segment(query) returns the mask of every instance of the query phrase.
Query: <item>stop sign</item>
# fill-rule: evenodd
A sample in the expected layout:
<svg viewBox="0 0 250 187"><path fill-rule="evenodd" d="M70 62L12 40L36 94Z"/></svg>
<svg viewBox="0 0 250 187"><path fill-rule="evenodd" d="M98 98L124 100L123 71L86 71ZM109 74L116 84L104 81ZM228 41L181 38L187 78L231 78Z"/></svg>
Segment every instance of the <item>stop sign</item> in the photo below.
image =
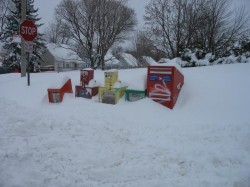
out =
<svg viewBox="0 0 250 187"><path fill-rule="evenodd" d="M37 34L37 28L33 21L29 20L24 20L20 25L20 34L24 40L28 41L32 41L36 38Z"/></svg>

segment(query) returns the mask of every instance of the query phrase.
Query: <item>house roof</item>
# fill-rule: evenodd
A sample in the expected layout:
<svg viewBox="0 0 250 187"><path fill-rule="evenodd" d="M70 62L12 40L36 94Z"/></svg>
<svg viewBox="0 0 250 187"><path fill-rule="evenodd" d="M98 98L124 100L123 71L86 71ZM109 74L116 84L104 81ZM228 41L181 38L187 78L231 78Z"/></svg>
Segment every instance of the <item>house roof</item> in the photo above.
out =
<svg viewBox="0 0 250 187"><path fill-rule="evenodd" d="M130 54L126 53L121 53L118 58L118 59L114 56L110 53L112 52L108 52L105 56L105 60L107 60L106 65L109 66L115 65L116 66L121 66L125 67L129 66L136 67L138 66L138 62L137 59Z"/></svg>
<svg viewBox="0 0 250 187"><path fill-rule="evenodd" d="M73 62L80 63L84 63L84 62L78 55L75 51L71 50L69 46L63 44L59 46L59 45L52 43L50 43L46 45L46 46L49 51L54 57L56 61Z"/></svg>
<svg viewBox="0 0 250 187"><path fill-rule="evenodd" d="M122 53L121 55L121 59L122 57L124 61L131 66L136 67L138 66L138 62L136 58L130 54L126 53Z"/></svg>
<svg viewBox="0 0 250 187"><path fill-rule="evenodd" d="M162 58L157 62L160 63L167 63L171 60L167 58L166 58Z"/></svg>
<svg viewBox="0 0 250 187"><path fill-rule="evenodd" d="M106 65L111 65L109 66L116 65L121 65L119 60L114 56L112 55L110 51L108 51L108 52L105 56Z"/></svg>
<svg viewBox="0 0 250 187"><path fill-rule="evenodd" d="M146 56L142 56L142 58L147 64L152 65L157 65L158 64L152 57Z"/></svg>

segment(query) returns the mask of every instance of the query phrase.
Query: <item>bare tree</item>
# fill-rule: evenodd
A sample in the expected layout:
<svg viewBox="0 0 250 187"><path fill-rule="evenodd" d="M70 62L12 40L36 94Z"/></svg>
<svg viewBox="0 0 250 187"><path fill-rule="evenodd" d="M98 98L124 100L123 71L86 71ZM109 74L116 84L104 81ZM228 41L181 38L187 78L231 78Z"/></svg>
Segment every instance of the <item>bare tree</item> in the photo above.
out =
<svg viewBox="0 0 250 187"><path fill-rule="evenodd" d="M60 30L60 23L59 23L55 21L51 23L50 23L48 27L46 28L45 32L46 40L49 42L59 44L60 42L59 36Z"/></svg>
<svg viewBox="0 0 250 187"><path fill-rule="evenodd" d="M131 49L127 49L127 52L131 54L138 59L139 59L143 56L149 56L157 60L161 60L160 59L165 56L154 46L154 45L151 40L148 39L147 32L143 31L138 31L136 36L134 38L133 42L133 46Z"/></svg>
<svg viewBox="0 0 250 187"><path fill-rule="evenodd" d="M226 0L205 0L201 1L197 0L152 0L146 7L146 12L145 19L148 26L148 38L150 38L158 49L165 53L166 56L171 58L174 57L179 56L181 51L186 48L200 48L205 49L210 52L214 52L224 48L238 36L246 31L246 25L247 19L244 11L236 12L229 12L230 1Z"/></svg>
<svg viewBox="0 0 250 187"><path fill-rule="evenodd" d="M97 40L97 51L100 56L100 61L103 68L104 66L104 57L107 52L112 46L115 42L120 42L127 38L125 34L130 31L132 31L136 23L134 10L131 9L126 6L127 4L127 0L97 0L97 23L96 25L98 42Z"/></svg>
<svg viewBox="0 0 250 187"><path fill-rule="evenodd" d="M71 34L70 31L69 26L62 22L62 20L58 19L54 19L56 20L51 23L50 23L45 32L45 35L47 39L47 41L58 44L69 44L70 38L71 38Z"/></svg>
<svg viewBox="0 0 250 187"><path fill-rule="evenodd" d="M225 48L237 39L244 33L247 31L246 23L247 23L248 18L246 17L246 13L244 8L239 9L232 12L229 11L229 5L227 0L213 0L209 2L210 8L209 25L208 32L206 33L209 51L216 53L222 49Z"/></svg>
<svg viewBox="0 0 250 187"><path fill-rule="evenodd" d="M185 6L186 0L152 0L150 4L146 6L146 16L144 17L148 26L149 24L149 30L148 36L154 41L155 45L159 50L164 52L167 56L172 57L177 56L179 48L181 44L184 37L185 37L184 32L183 25L186 21L183 13L183 6Z"/></svg>
<svg viewBox="0 0 250 187"><path fill-rule="evenodd" d="M136 23L135 18L135 14L133 10L127 7L127 0L63 0L56 9L56 16L60 19L68 26L70 31L72 35L72 39L76 42L78 49L83 50L85 55L90 61L92 68L96 68L101 65L103 69L105 64L104 57L107 52L112 46L114 43L122 41L125 39L125 34L133 29Z"/></svg>

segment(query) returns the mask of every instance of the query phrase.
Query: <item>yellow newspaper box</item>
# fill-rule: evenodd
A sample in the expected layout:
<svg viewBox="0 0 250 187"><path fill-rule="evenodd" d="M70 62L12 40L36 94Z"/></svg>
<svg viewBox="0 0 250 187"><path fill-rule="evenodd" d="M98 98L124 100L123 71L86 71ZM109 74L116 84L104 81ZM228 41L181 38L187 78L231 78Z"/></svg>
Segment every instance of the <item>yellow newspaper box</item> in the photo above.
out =
<svg viewBox="0 0 250 187"><path fill-rule="evenodd" d="M128 86L122 86L118 87L111 87L110 89L106 87L99 87L99 102L109 104L117 104L121 97L123 97L125 93L125 91L127 87ZM115 85L117 84L116 82Z"/></svg>
<svg viewBox="0 0 250 187"><path fill-rule="evenodd" d="M118 71L116 70L112 70L104 72L105 76L105 87L110 88L117 82L118 78Z"/></svg>
<svg viewBox="0 0 250 187"><path fill-rule="evenodd" d="M118 71L116 70L112 70L104 72L105 78L105 86L103 87L99 87L98 93L99 95L99 102L109 104L117 104L117 103L121 97L125 94L125 89L126 91L127 86L121 83L121 81L118 81Z"/></svg>

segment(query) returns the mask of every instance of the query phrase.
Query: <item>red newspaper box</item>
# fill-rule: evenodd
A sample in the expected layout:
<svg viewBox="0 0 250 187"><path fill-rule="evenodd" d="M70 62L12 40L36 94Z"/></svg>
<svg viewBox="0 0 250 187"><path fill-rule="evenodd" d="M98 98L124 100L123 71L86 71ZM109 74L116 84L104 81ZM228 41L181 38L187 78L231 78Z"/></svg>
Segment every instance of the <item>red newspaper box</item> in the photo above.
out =
<svg viewBox="0 0 250 187"><path fill-rule="evenodd" d="M81 70L80 75L80 79L81 85L79 86L75 86L75 96L77 97L81 97L91 99L92 97L97 95L98 93L99 84L93 79L94 75L94 70L89 68L87 69L85 69Z"/></svg>
<svg viewBox="0 0 250 187"><path fill-rule="evenodd" d="M81 86L84 86L85 88L85 85L88 85L90 80L92 80L94 77L94 70L89 68L85 68L87 69L82 69L80 73L80 82Z"/></svg>
<svg viewBox="0 0 250 187"><path fill-rule="evenodd" d="M184 83L184 77L177 67L177 66L172 65L174 66L148 66L147 85L147 97L151 98L155 101L171 109L173 109L174 106L176 102L181 89Z"/></svg>
<svg viewBox="0 0 250 187"><path fill-rule="evenodd" d="M62 102L64 94L67 93L71 93L73 92L72 87L71 79L69 79L61 86L63 87L57 88L48 88L48 94L49 102L52 103L58 103Z"/></svg>

